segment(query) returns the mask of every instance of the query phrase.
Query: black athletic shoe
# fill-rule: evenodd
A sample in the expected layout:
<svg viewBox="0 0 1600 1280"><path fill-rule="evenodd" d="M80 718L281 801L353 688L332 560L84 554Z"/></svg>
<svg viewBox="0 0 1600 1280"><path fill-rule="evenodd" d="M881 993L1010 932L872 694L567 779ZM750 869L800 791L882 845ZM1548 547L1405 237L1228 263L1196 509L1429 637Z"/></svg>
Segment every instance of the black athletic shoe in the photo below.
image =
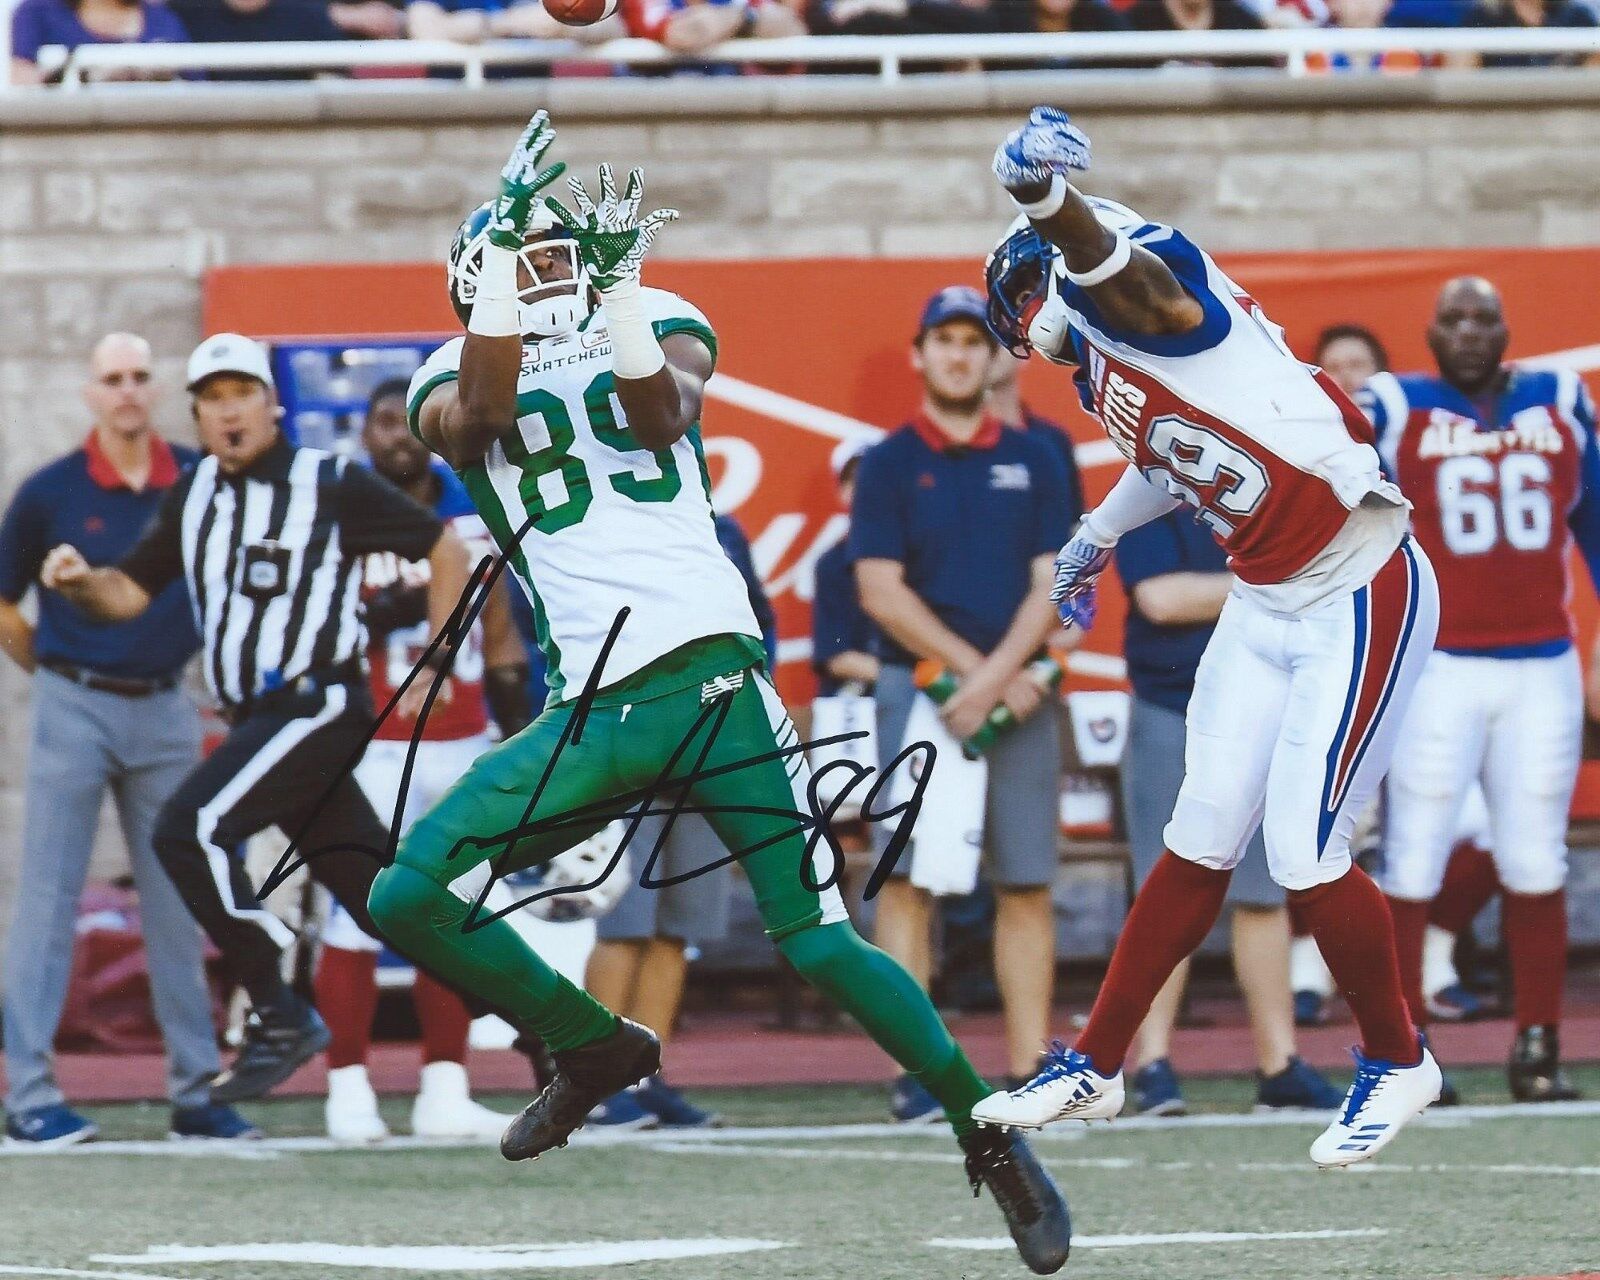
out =
<svg viewBox="0 0 1600 1280"><path fill-rule="evenodd" d="M211 1101L218 1104L231 1104L260 1097L287 1079L303 1064L326 1048L331 1041L331 1032L315 1010L307 1004L299 1003L288 1011L251 1012L245 1027L243 1045L233 1063L214 1078L210 1087Z"/></svg>
<svg viewBox="0 0 1600 1280"><path fill-rule="evenodd" d="M656 1073L660 1067L660 1043L652 1030L621 1017L617 1031L593 1043L553 1055L557 1073L549 1084L508 1126L501 1140L501 1154L508 1160L536 1159L545 1151L566 1146L571 1134L582 1126L594 1106L616 1093Z"/></svg>
<svg viewBox="0 0 1600 1280"><path fill-rule="evenodd" d="M1054 1274L1066 1264L1070 1248L1071 1226L1068 1205L1051 1177L1038 1161L1022 1136L1013 1130L982 1126L958 1140L966 1155L965 1170L976 1198L984 1185L989 1188L1006 1219L1009 1231L1026 1265L1037 1274Z"/></svg>
<svg viewBox="0 0 1600 1280"><path fill-rule="evenodd" d="M1528 1027L1517 1035L1508 1067L1509 1086L1513 1098L1520 1102L1545 1102L1578 1100L1583 1096L1563 1071L1560 1062L1558 1028L1552 1024Z"/></svg>

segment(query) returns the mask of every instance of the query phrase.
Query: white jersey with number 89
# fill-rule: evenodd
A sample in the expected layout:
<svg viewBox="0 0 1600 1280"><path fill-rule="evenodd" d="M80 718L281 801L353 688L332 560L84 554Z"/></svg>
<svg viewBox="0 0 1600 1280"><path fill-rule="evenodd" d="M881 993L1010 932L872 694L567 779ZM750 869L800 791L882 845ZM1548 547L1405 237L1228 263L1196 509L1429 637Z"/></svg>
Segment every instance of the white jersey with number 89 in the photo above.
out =
<svg viewBox="0 0 1600 1280"><path fill-rule="evenodd" d="M526 341L519 378L516 427L493 445L484 459L459 474L532 603L553 700L569 700L581 693L619 611L630 610L598 684L611 685L688 642L725 633L761 637L745 584L715 537L709 479L698 424L667 449L646 450L633 437L614 387L610 341L602 309L571 335ZM701 312L675 293L646 288L643 293L656 336L692 333L716 355L716 336ZM423 401L436 386L457 378L464 338L453 339L435 352L413 378L407 402L414 431Z"/></svg>

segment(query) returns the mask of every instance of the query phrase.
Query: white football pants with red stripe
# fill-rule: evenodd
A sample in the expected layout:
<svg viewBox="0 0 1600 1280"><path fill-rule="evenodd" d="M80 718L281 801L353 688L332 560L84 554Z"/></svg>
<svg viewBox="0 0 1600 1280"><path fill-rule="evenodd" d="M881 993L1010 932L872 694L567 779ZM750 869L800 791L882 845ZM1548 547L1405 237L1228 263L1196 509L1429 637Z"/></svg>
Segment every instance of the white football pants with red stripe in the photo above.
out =
<svg viewBox="0 0 1600 1280"><path fill-rule="evenodd" d="M1387 825L1382 886L1392 898L1429 902L1439 893L1469 787L1481 777L1488 811L1489 840L1500 882L1512 893L1543 896L1565 887L1568 813L1580 763L1582 740L1582 675L1576 651L1548 657L1498 658L1432 653L1404 723L1387 790Z"/></svg>
<svg viewBox="0 0 1600 1280"><path fill-rule="evenodd" d="M1420 547L1408 536L1367 586L1296 616L1270 612L1237 587L1228 599L1198 671L1187 715L1186 776L1164 837L1171 852L1202 865L1228 870L1237 864L1258 823L1262 825L1271 875L1290 890L1304 890L1342 877L1351 865L1350 840L1357 820L1372 801L1390 763L1402 719L1436 637L1439 595L1433 571Z"/></svg>

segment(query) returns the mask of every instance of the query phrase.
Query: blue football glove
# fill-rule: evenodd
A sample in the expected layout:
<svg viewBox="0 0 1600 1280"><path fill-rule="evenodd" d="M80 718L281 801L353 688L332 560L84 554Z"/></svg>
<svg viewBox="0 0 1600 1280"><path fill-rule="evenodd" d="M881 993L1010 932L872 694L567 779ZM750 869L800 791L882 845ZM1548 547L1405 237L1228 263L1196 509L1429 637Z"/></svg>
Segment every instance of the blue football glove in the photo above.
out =
<svg viewBox="0 0 1600 1280"><path fill-rule="evenodd" d="M1051 596L1064 626L1076 626L1086 631L1092 626L1097 610L1095 591L1098 578L1112 559L1112 549L1099 546L1078 534L1062 548L1055 559L1055 578Z"/></svg>
<svg viewBox="0 0 1600 1280"><path fill-rule="evenodd" d="M1091 160L1091 144L1085 133L1070 122L1067 113L1057 108L1042 106L1033 109L1026 124L1013 132L1000 144L993 157L992 168L1001 185L1011 192L1048 183L1054 173L1068 176L1089 170Z"/></svg>

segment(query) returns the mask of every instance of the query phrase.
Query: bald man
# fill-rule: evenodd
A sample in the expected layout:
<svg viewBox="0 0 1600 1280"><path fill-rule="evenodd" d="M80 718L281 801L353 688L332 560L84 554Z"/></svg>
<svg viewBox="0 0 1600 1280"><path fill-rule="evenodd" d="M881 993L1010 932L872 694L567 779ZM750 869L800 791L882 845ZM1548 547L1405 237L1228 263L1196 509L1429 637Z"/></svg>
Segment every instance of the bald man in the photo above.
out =
<svg viewBox="0 0 1600 1280"><path fill-rule="evenodd" d="M135 621L113 624L96 623L58 593L39 590L37 626L18 609L51 547L72 542L94 565L115 562L132 546L194 452L169 446L151 427L156 394L148 342L132 334L110 334L91 353L83 395L93 426L81 447L30 476L16 492L0 530L0 645L11 660L33 675L33 731L26 788L24 837L14 918L6 935L4 1019L7 1143L59 1147L94 1137L95 1125L68 1107L52 1073L52 1044L60 1021L70 969L76 908L84 884L104 793L112 790L138 894L155 1013L167 1045L173 1134L182 1137L239 1138L260 1135L242 1116L210 1102L209 1079L220 1069L198 928L152 851L151 834L158 810L200 755L200 725L195 707L178 687L180 673L198 644L184 589L177 584Z"/></svg>
<svg viewBox="0 0 1600 1280"><path fill-rule="evenodd" d="M1525 1102L1566 1101L1578 1095L1560 1066L1559 1028L1567 949L1567 822L1580 756L1585 693L1569 610L1571 549L1576 543L1593 577L1600 573L1600 455L1593 402L1573 371L1518 368L1503 362L1509 336L1500 294L1487 279L1464 275L1442 287L1428 334L1437 374L1374 375L1359 397L1374 422L1386 466L1414 506L1414 533L1436 568L1442 601L1438 638L1406 716L1388 779L1384 883L1396 925L1397 947L1413 1015L1424 1020L1421 966L1429 903L1438 893L1468 787L1481 778L1488 804L1490 844L1504 896L1501 930L1511 964L1516 1032L1508 1069L1511 1096Z"/></svg>

